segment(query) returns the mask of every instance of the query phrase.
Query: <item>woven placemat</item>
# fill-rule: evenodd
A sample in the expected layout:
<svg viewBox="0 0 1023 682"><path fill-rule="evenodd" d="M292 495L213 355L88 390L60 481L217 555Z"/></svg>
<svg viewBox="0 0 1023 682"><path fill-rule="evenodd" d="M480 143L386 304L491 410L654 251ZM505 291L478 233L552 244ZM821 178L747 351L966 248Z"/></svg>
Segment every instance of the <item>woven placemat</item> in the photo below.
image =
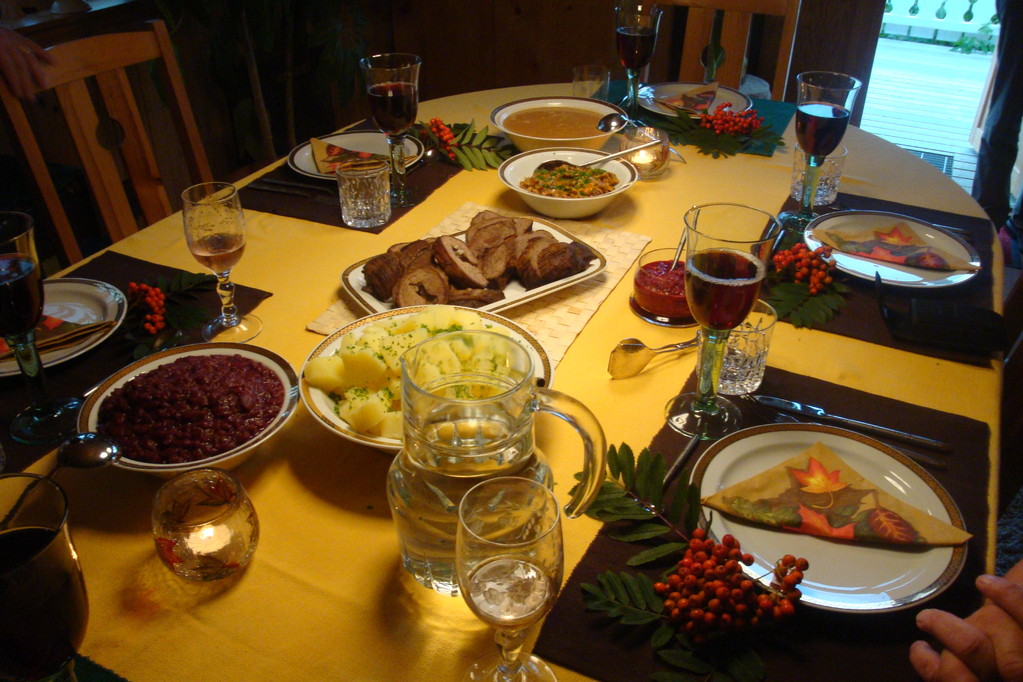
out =
<svg viewBox="0 0 1023 682"><path fill-rule="evenodd" d="M603 254L607 262L605 270L593 278L500 313L528 330L544 347L553 366L556 367L575 338L606 297L628 272L639 255L650 241L650 237L602 227L597 224L560 220L557 224ZM309 330L326 335L362 316L341 298L307 326ZM480 211L493 209L468 201L423 236L432 237L460 232L467 229L472 218ZM507 216L527 215L506 211L496 211Z"/></svg>

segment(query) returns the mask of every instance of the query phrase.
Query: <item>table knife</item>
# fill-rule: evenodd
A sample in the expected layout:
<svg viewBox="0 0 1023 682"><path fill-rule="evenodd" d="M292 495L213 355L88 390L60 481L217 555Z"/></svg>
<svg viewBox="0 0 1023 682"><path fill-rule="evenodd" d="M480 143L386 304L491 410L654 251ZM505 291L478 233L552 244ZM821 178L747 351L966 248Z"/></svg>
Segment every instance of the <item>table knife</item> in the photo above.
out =
<svg viewBox="0 0 1023 682"><path fill-rule="evenodd" d="M829 413L822 408L794 401L766 395L753 395L752 398L758 403L770 408L841 425L867 433L934 450L945 452L949 452L953 449L947 443L894 429Z"/></svg>

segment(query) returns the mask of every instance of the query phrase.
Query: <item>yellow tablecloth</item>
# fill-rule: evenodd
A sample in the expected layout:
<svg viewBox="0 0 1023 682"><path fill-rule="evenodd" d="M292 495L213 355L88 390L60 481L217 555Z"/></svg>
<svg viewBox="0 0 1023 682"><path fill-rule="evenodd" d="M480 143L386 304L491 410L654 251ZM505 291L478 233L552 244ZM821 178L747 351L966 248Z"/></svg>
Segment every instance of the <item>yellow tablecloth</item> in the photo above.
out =
<svg viewBox="0 0 1023 682"><path fill-rule="evenodd" d="M408 580L401 568L383 484L390 456L331 436L301 406L287 427L236 472L254 500L261 522L261 540L251 566L239 580L206 585L181 582L158 562L150 533L149 510L158 479L114 469L88 472L65 470L58 476L70 493L73 530L88 588L92 614L82 653L131 680L230 679L456 680L470 662L491 649L492 636L459 599L440 597ZM382 234L374 235L248 211L249 244L233 280L274 292L256 311L265 327L253 343L279 353L297 368L323 337L305 328L337 299L340 274L348 264L384 250L389 244L418 238L467 201L500 209L525 212L525 206L499 182L495 172L462 172ZM778 325L769 361L771 365L990 423L992 460L997 462L1000 371L902 352L821 332ZM568 350L556 373L554 387L581 399L599 416L610 443L647 444L662 424L661 408L694 368L691 354L630 380L611 381L605 370L609 350L622 337L635 336L654 346L685 339L695 333L651 326L629 312L630 277L626 277L610 294ZM788 130L789 146L770 157L744 155L714 160L683 146L688 165L674 161L662 179L639 183L592 221L603 227L652 236L651 247L676 245L684 210L694 203L738 201L776 212L789 188L793 134ZM844 142L850 148L842 191L979 216L982 210L951 180L926 163L869 134L850 128ZM494 105L525 96L566 93L567 85L553 85L495 90L423 102L418 117L484 123ZM197 268L184 243L178 214L114 245L114 251L193 271ZM539 440L564 491L580 466L577 443L567 428L546 420L539 424ZM596 522L582 519L566 522L566 562L574 566L598 528ZM562 680L580 679L576 673L559 671ZM1001 302L1000 275L994 296Z"/></svg>

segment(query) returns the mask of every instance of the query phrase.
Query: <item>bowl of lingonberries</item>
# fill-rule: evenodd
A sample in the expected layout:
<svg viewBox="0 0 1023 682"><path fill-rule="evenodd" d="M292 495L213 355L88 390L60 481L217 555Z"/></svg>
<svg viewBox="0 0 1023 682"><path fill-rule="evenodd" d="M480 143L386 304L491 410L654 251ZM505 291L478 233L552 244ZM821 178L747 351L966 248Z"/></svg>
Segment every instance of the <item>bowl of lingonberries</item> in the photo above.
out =
<svg viewBox="0 0 1023 682"><path fill-rule="evenodd" d="M684 556L664 579L654 585L655 591L664 598L663 615L698 646L713 638L730 633L741 633L784 620L792 616L802 595L798 587L809 564L806 559L785 555L776 562L770 584L766 587L745 575L741 567L753 565L754 557L742 551L739 540L731 535L724 535L719 542L708 536L703 528L693 530Z"/></svg>

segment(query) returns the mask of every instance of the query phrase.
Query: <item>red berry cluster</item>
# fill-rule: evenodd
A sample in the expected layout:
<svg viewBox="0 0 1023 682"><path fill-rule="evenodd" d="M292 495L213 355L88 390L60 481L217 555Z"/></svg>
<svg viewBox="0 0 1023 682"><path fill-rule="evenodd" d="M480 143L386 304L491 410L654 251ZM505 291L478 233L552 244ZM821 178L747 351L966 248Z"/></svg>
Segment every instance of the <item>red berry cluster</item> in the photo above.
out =
<svg viewBox="0 0 1023 682"><path fill-rule="evenodd" d="M716 107L713 113L704 113L700 115L700 125L704 128L711 129L717 134L748 135L759 128L765 119L758 115L755 109L750 109L740 112L731 111L732 102L723 102Z"/></svg>
<svg viewBox="0 0 1023 682"><path fill-rule="evenodd" d="M167 326L164 317L166 309L165 295L159 288L133 282L130 282L128 288L129 299L135 304L148 311L144 313L143 318L142 329L152 335L156 334Z"/></svg>
<svg viewBox="0 0 1023 682"><path fill-rule="evenodd" d="M692 534L687 551L665 582L657 582L654 587L658 594L665 597L664 611L670 620L697 644L703 644L712 636L722 633L739 632L792 616L801 594L797 587L808 567L808 561L787 555L776 566L771 588L768 592L757 592L753 581L743 575L740 564L751 565L754 557L742 552L739 541L731 535L723 536L719 544L707 538L705 529L695 529Z"/></svg>
<svg viewBox="0 0 1023 682"><path fill-rule="evenodd" d="M431 118L429 122L430 130L440 142L440 147L452 161L457 159L451 148L451 143L454 141L455 137L449 127L439 118Z"/></svg>
<svg viewBox="0 0 1023 682"><path fill-rule="evenodd" d="M811 251L805 243L799 241L789 249L776 252L773 256L774 269L781 275L789 273L796 282L808 282L810 294L815 295L823 290L824 286L833 282L832 272L835 267L834 261L829 259L833 250L831 246L823 245Z"/></svg>

